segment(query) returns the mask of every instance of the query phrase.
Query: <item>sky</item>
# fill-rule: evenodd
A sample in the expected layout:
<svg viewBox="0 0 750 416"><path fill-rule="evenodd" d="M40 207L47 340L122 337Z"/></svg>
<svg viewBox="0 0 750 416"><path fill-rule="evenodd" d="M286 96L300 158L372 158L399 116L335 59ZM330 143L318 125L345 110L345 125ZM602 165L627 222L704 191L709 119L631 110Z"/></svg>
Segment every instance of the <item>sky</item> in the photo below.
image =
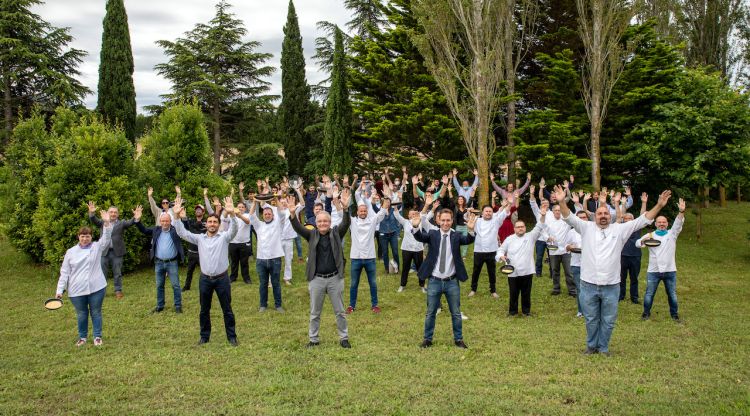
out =
<svg viewBox="0 0 750 416"><path fill-rule="evenodd" d="M194 28L197 23L206 23L214 16L216 0L124 0L128 15L131 43L135 66L134 77L137 107L141 113L143 107L161 102L160 95L169 92L170 83L155 72L154 65L168 61L162 49L154 43L158 40L175 40ZM69 27L74 40L68 46L89 52L78 69L82 72L78 79L94 92L84 98L87 108L95 108L102 29L106 0L47 0L44 4L34 7L33 11L56 27ZM262 45L255 51L270 53L274 55L266 64L275 68L275 73L267 80L272 83L270 94L281 94L280 56L288 5L288 0L229 0L235 17L243 20L248 33L245 41L259 41ZM298 16L306 63L307 82L314 85L327 77L321 72L312 58L315 53L314 43L318 33L316 23L323 20L335 23L342 27L350 18L350 14L343 6L343 0L296 0L294 4Z"/></svg>

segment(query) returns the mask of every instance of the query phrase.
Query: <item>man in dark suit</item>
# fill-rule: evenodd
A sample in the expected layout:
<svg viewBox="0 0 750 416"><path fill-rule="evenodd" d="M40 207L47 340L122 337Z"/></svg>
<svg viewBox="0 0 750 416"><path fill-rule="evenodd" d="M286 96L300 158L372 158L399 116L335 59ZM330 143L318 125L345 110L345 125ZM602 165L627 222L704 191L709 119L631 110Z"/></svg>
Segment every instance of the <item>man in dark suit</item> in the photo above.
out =
<svg viewBox="0 0 750 416"><path fill-rule="evenodd" d="M181 302L182 298L178 270L179 263L184 259L184 253L180 238L175 229L171 225L172 219L170 214L166 212L161 213L158 219L159 225L147 229L140 221L142 211L142 207L138 206L134 212L134 220L138 229L144 234L151 236L150 258L155 264L156 283L157 303L153 313L158 313L163 311L165 303L164 287L167 274L173 290L175 313L182 313Z"/></svg>
<svg viewBox="0 0 750 416"><path fill-rule="evenodd" d="M468 277L460 252L460 246L473 243L475 238L474 231L476 216L471 213L467 221L468 235L464 235L456 232L451 228L453 223L453 212L449 209L442 209L438 215L439 230L423 231L420 226L422 219L415 217L412 221L412 232L416 240L431 245L428 254L418 271L419 280L429 279L427 295L428 304L425 322L424 337L421 348L431 347L434 330L436 314L441 297L444 293L451 313L455 345L461 348L467 348L462 336L462 318L460 308L460 287L457 280L466 281Z"/></svg>
<svg viewBox="0 0 750 416"><path fill-rule="evenodd" d="M104 248L104 254L101 260L101 264L105 277L110 267L112 270L116 298L120 300L123 296L122 287L122 270L123 257L126 251L125 243L123 238L124 230L134 224L134 220L122 221L119 220L119 211L117 207L111 206L108 211L112 228L110 244L108 248ZM94 202L88 202L89 220L98 227L102 227L103 223L96 215L96 207Z"/></svg>

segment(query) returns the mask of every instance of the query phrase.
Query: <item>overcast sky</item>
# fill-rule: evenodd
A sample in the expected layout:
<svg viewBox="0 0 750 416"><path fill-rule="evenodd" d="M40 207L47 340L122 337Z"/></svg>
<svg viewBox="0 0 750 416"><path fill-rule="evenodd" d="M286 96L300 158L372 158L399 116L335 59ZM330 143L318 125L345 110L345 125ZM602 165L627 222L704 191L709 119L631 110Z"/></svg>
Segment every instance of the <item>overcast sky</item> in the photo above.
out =
<svg viewBox="0 0 750 416"><path fill-rule="evenodd" d="M154 43L159 39L174 40L193 28L198 23L206 23L214 16L216 0L124 0L128 15L133 56L135 65L134 80L139 111L145 106L161 102L159 95L169 91L170 83L154 71L154 65L167 61L162 49ZM34 11L47 21L58 27L69 27L74 40L70 46L87 51L88 54L79 68L81 72L80 80L94 92L85 98L86 106L93 109L96 105L96 93L103 18L105 13L106 0L46 0L45 4L35 7ZM246 40L255 40L263 44L255 51L273 53L273 58L266 63L276 68L276 73L268 80L272 83L271 94L280 94L281 73L279 63L288 4L288 0L230 0L235 16L243 21L248 32ZM348 11L343 7L343 0L295 0L306 61L307 80L309 84L314 84L326 78L312 59L315 52L316 22L323 20L330 21L342 27L350 18Z"/></svg>

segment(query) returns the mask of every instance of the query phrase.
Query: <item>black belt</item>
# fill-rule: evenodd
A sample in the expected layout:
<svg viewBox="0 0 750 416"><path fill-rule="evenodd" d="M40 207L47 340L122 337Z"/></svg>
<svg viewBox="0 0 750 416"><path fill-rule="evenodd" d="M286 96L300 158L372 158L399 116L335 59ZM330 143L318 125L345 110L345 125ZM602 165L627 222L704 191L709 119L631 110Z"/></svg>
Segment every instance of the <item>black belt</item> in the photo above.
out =
<svg viewBox="0 0 750 416"><path fill-rule="evenodd" d="M201 274L202 277L206 277L209 280L217 280L223 278L227 276L227 271L225 271L221 273L213 276L202 273Z"/></svg>
<svg viewBox="0 0 750 416"><path fill-rule="evenodd" d="M170 259L165 259L167 260L156 258L156 261L161 262L167 263L172 262L178 259L178 257L176 256Z"/></svg>
<svg viewBox="0 0 750 416"><path fill-rule="evenodd" d="M327 279L338 275L338 271L327 274L315 274L315 277L321 277L319 278Z"/></svg>
<svg viewBox="0 0 750 416"><path fill-rule="evenodd" d="M451 276L446 278L442 278L435 276L431 276L430 278L434 280L447 281L453 280L456 279L456 275L455 274Z"/></svg>

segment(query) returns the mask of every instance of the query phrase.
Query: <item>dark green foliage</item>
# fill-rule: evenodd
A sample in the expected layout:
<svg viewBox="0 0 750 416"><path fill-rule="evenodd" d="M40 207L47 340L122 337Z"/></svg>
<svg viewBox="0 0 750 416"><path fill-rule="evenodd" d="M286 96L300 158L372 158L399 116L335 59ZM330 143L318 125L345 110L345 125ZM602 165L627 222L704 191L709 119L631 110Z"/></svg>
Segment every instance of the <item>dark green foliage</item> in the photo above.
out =
<svg viewBox="0 0 750 416"><path fill-rule="evenodd" d="M343 36L340 30L336 32L332 78L326 108L326 119L324 131L323 154L327 173L346 173L352 170L352 148L351 143L352 121L352 113L347 84L347 71L344 53Z"/></svg>
<svg viewBox="0 0 750 416"><path fill-rule="evenodd" d="M31 8L41 4L40 0L5 0L0 3L0 93L3 111L4 127L0 143L5 144L9 139L19 109L27 115L35 105L43 113L51 114L58 105L81 105L83 97L91 91L74 78L80 74L77 68L86 52L76 49L69 49L67 45L72 41L67 28L56 28L31 11Z"/></svg>
<svg viewBox="0 0 750 416"><path fill-rule="evenodd" d="M93 200L101 210L113 205L120 209L120 219L127 219L133 215L129 212L140 202L134 179L133 148L121 129L113 129L95 118L87 117L72 126L66 135L68 142L64 144L65 151L56 153L54 165L45 170L44 183L39 192L38 207L33 216L33 233L40 237L44 251L43 260L53 264L59 264L66 250L76 243L76 230L83 225L88 225L86 201ZM126 265L130 268L136 263L140 250L139 240L133 232L125 235L128 248Z"/></svg>
<svg viewBox="0 0 750 416"><path fill-rule="evenodd" d="M286 176L288 168L287 161L282 155L282 146L276 143L265 143L249 147L240 157L238 163L232 170L233 182L237 183L242 182L246 182L248 189L253 188L256 181L268 177L272 183L280 182L283 177Z"/></svg>
<svg viewBox="0 0 750 416"><path fill-rule="evenodd" d="M136 104L133 77L134 66L129 33L128 19L123 0L107 0L106 13L103 23L102 45L100 57L97 110L107 122L121 124L128 139L134 142L136 131Z"/></svg>
<svg viewBox="0 0 750 416"><path fill-rule="evenodd" d="M302 46L302 39L293 2L290 0L288 9L287 20L284 30L284 40L282 46L281 60L282 82L282 99L278 112L278 120L279 134L283 141L285 151L291 173L301 174L309 160L308 150L315 145L304 131L310 123L310 90L305 77L305 63Z"/></svg>

